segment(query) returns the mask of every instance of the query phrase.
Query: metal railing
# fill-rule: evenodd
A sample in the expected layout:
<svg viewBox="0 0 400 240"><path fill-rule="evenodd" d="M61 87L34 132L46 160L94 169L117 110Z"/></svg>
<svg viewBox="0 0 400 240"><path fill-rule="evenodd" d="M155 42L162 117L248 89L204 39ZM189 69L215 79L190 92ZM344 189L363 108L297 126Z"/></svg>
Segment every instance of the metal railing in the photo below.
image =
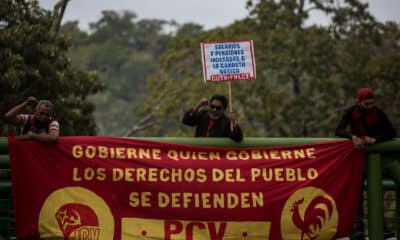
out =
<svg viewBox="0 0 400 240"><path fill-rule="evenodd" d="M383 233L384 216L383 201L383 189L396 191L396 213L395 220L396 222L397 236L400 236L400 184L400 138L387 142L375 144L366 148L367 156L367 185L368 217L368 225L369 239L376 240L382 239ZM279 146L292 145L296 145L329 141L337 141L337 138L246 138L240 143L236 143L228 139L182 138L140 138L142 139L182 144L222 147L235 147L239 148L244 147ZM7 137L0 137L0 235L8 239L15 235L15 231L13 223L11 184L9 165ZM387 173L385 178L392 179L383 183L383 172Z"/></svg>
<svg viewBox="0 0 400 240"><path fill-rule="evenodd" d="M0 239L9 239L17 234L15 234L13 211L12 204L11 181L8 152L7 140L3 137L4 138L0 138Z"/></svg>

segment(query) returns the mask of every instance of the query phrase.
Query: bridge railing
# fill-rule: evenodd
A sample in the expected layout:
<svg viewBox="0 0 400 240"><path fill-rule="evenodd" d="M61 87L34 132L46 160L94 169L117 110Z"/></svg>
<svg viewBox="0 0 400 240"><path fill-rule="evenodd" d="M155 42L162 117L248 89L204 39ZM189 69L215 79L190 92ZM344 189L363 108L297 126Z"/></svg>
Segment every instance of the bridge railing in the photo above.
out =
<svg viewBox="0 0 400 240"><path fill-rule="evenodd" d="M368 212L368 225L369 239L375 240L382 239L383 233L384 214L383 203L383 171L388 175L384 178L389 178L393 181L385 183L385 186L396 190L396 222L397 236L399 236L400 226L400 154L400 138L387 142L375 144L366 148L367 156L367 190ZM336 138L246 138L239 144L234 142L229 139L181 138L141 138L143 139L181 144L222 147L251 147L299 145L304 144L339 140ZM13 219L11 185L11 177L9 163L7 138L0 137L0 235L4 235L3 237L9 238L16 235L13 226Z"/></svg>

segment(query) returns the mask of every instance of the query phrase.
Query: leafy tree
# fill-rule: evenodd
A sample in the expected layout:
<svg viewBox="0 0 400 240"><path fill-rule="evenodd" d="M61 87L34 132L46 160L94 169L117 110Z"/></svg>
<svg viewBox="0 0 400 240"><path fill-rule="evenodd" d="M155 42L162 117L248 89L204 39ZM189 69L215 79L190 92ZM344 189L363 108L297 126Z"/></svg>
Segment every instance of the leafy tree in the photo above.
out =
<svg viewBox="0 0 400 240"><path fill-rule="evenodd" d="M138 19L135 13L127 11L120 12L110 11L103 11L103 16L96 22L90 24L90 33L82 32L78 27L76 22L70 22L63 25L60 31L73 39L74 44L69 53L74 66L78 67L83 70L94 71L98 73L106 87L105 91L90 98L96 106L95 117L101 134L119 136L125 134L127 130L137 119L134 113L135 109L146 95L146 79L148 75L154 73L158 67L160 53L166 49L170 36L163 32L164 27L170 25L168 21L153 19Z"/></svg>
<svg viewBox="0 0 400 240"><path fill-rule="evenodd" d="M390 103L391 99L387 95L399 99L391 89L400 76L396 70L398 65L398 38L399 30L397 25L378 23L367 10L367 5L357 0L350 0L341 2L310 0L286 0L282 1L262 0L259 1L248 1L249 17L230 26L211 30L193 37L178 36L172 40L167 50L161 58L161 71L148 81L149 95L143 106L141 114L153 120L154 128L145 133L149 135L185 136L193 134L193 130L183 126L180 122L183 112L197 102L200 97L209 96L217 92L226 93L226 84L203 84L199 43L204 42L249 39L254 39L257 67L257 80L250 82L233 82L233 105L246 136L316 137L333 136L334 129L344 108L355 102L356 88L372 85L382 97L381 101ZM327 26L305 25L311 11L321 11L331 17L331 23ZM389 111L391 119L395 119L399 112L393 108ZM160 101L157 96L170 96L174 96ZM153 113L152 118L147 115Z"/></svg>
<svg viewBox="0 0 400 240"><path fill-rule="evenodd" d="M48 99L54 102L56 107L56 117L61 122L61 135L94 135L96 128L92 114L95 106L87 101L88 96L101 90L102 86L96 74L80 71L72 67L66 54L70 43L64 37L55 35L51 30L54 20L51 13L40 8L37 1L6 0L0 2L0 59L2 63L0 67L0 89L1 93L0 110L4 113L16 104L21 102L29 96L35 96L41 99ZM6 126L1 119L2 126ZM7 131L3 127L3 133Z"/></svg>
<svg viewBox="0 0 400 240"><path fill-rule="evenodd" d="M204 30L202 26L198 24L194 23L186 23L182 25L178 27L178 28L176 31L176 37L180 38L183 37L196 37L200 35Z"/></svg>
<svg viewBox="0 0 400 240"><path fill-rule="evenodd" d="M177 34L177 37L172 40L167 51L163 54L160 62L162 70L148 80L148 86L150 90L147 100L143 105L140 114L148 117L154 124L154 128L150 129L144 133L149 135L180 136L192 136L192 131L188 127L182 126L180 120L184 112L194 104L202 97L209 97L216 92L227 93L227 86L225 83L217 84L204 84L202 78L202 73L200 47L200 42L204 42L214 40L217 36L220 41L228 40L233 36L240 36L244 39L248 39L252 33L246 24L239 23L228 29L221 28L198 34L198 37L194 38L191 33L197 31L197 26L185 25L184 30L187 34ZM232 90L234 95L239 92L239 88L250 86L254 86L254 82L249 82L249 85L245 85L235 82L232 86ZM237 102L234 100L234 110L238 111L235 107ZM176 33L184 33L178 29ZM187 27L194 27L189 31ZM238 116L244 116L239 113Z"/></svg>
<svg viewBox="0 0 400 240"><path fill-rule="evenodd" d="M80 30L78 21L69 21L62 25L60 29L60 34L62 34L71 44L70 50L78 47L84 45L86 45L88 40L88 33L85 32ZM73 60L77 60L79 59L75 59Z"/></svg>

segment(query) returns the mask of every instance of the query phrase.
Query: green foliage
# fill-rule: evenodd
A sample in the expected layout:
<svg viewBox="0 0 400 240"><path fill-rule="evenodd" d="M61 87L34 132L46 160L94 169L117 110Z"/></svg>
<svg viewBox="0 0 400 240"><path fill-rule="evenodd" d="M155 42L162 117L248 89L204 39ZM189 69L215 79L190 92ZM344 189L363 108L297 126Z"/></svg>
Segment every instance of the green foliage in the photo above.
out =
<svg viewBox="0 0 400 240"><path fill-rule="evenodd" d="M79 71L71 66L70 61L66 54L69 46L67 39L57 36L49 31L53 20L50 13L40 8L36 1L16 1L6 0L0 2L0 47L0 59L1 63L0 68L1 83L0 81L1 100L0 109L3 114L15 105L23 101L29 96L34 96L40 99L48 99L54 102L56 107L56 118L60 121L62 135L95 135L95 125L92 115L94 106L87 101L87 96L100 91L102 87L96 74ZM5 122L1 121L3 127Z"/></svg>
<svg viewBox="0 0 400 240"><path fill-rule="evenodd" d="M185 126L180 121L184 113L200 99L218 93L228 94L227 82L208 84L203 82L200 48L200 42L254 40L257 69L257 81L232 81L233 110L246 136L275 137L331 137L344 108L355 102L355 95L358 88L368 86L373 87L378 95L378 103L387 113L396 126L400 126L399 89L400 30L398 24L377 22L368 11L367 5L358 0L335 1L307 0L248 0L249 16L227 27L204 31L202 27L195 23L178 24L156 19L141 19L133 12L104 11L102 16L98 21L91 24L89 33L80 30L76 21L63 24L61 32L66 37L54 40L59 47L71 45L69 56L74 66L84 71L94 72L87 85L78 81L80 87L73 85L72 89L79 89L81 95L89 96L91 83L97 83L96 75L105 83L106 90L88 98L96 107L94 114L100 134L122 136L193 136L193 129ZM25 79L61 79L80 76L61 69L70 63L57 60L49 53L45 60L36 61L35 55L42 50L27 38L25 42L15 41L10 45L32 46L24 50L24 55L10 54L6 47L2 54L9 63L19 68L11 68L4 72L5 79L15 79L3 89L19 88ZM324 12L330 19L330 24L326 26L306 24L312 11ZM92 105L85 105L86 97L80 103L68 105L76 116L94 111ZM51 21L41 20L45 22L30 27L51 26ZM23 71L28 60L34 67ZM47 89L47 81L43 81L41 89ZM167 28L177 30L170 33L163 32ZM41 33L35 37L49 39ZM69 85L58 88L54 89L71 89ZM14 37L15 33L9 32L9 38ZM16 10L7 14L17 14Z"/></svg>
<svg viewBox="0 0 400 240"><path fill-rule="evenodd" d="M68 54L75 66L86 71L95 71L105 84L106 88L102 93L94 95L90 99L96 106L95 116L99 129L99 134L121 136L138 120L134 112L146 95L146 80L149 75L155 73L159 65L159 55L166 49L170 36L162 31L169 23L163 20L151 19L137 19L136 13L125 11L120 13L113 11L103 11L103 16L96 22L90 24L90 34L81 31L78 27L76 22L68 22L62 26L61 32L73 40L73 46Z"/></svg>
<svg viewBox="0 0 400 240"><path fill-rule="evenodd" d="M202 71L200 55L200 42L230 41L246 39L254 39L257 68L257 81L232 81L233 108L246 136L293 137L320 137L333 136L335 127L345 107L355 103L355 95L358 88L368 86L373 87L379 95L378 103L388 114L395 126L399 127L399 106L398 81L400 77L399 70L399 26L392 23L383 24L376 21L367 10L367 5L357 0L345 1L340 4L329 1L310 0L306 1L287 0L283 1L261 0L256 2L248 1L250 13L249 17L228 27L211 30L198 35L180 36L172 39L167 50L162 54L160 71L148 80L149 94L139 114L144 115L154 111L153 117L157 119L158 127L149 130L143 134L166 136L191 136L194 130L179 123L184 111L195 105L201 97L209 97L215 93L227 93L227 83L204 84L202 80ZM305 25L311 10L323 11L331 17L331 24L327 26Z"/></svg>

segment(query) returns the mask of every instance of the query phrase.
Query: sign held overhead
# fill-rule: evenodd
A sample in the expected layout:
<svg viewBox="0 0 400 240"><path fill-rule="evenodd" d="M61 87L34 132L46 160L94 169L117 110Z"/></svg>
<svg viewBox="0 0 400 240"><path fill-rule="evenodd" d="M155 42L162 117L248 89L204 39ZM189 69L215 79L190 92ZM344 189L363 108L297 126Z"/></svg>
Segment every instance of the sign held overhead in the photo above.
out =
<svg viewBox="0 0 400 240"><path fill-rule="evenodd" d="M256 67L254 53L253 40L243 40L245 41L221 42L209 42L201 43L201 47L204 82L213 82L237 80L256 80Z"/></svg>

